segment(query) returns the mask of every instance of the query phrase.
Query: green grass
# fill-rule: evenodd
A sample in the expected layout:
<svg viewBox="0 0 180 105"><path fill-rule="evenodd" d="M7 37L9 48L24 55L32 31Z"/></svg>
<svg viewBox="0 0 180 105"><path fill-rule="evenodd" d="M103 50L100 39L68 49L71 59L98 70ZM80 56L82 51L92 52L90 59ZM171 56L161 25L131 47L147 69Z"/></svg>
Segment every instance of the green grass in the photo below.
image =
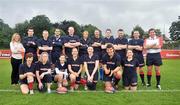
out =
<svg viewBox="0 0 180 105"><path fill-rule="evenodd" d="M54 93L50 94L44 93L38 93L36 90L34 95L23 95L18 91L10 92L0 91L0 105L33 105L31 104L38 105L53 105L57 104L62 105L115 105L119 104L124 105L180 105L180 77L179 69L180 67L180 60L163 60L163 66L161 67L161 71L162 77L161 82L162 90L170 90L168 91L155 91L149 92L151 91L135 92L127 92L121 91L114 94L109 94L102 92L79 92L69 93L62 95ZM0 90L4 90L8 89L13 90L19 90L19 87L13 87L10 85L10 81L11 67L9 61L10 60L0 60ZM152 79L152 87L148 88L141 86L138 87L139 90L155 90L155 76L153 76ZM101 81L98 85L98 90L103 90L103 85ZM172 90L179 90L179 91L170 91ZM56 86L53 86L54 90ZM139 85L140 83L140 78L139 80Z"/></svg>

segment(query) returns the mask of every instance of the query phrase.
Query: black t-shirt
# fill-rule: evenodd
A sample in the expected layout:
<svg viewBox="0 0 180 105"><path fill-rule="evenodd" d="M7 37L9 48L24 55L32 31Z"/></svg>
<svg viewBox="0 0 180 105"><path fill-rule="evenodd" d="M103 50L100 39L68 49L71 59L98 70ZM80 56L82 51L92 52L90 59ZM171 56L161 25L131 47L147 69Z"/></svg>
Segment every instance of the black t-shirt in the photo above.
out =
<svg viewBox="0 0 180 105"><path fill-rule="evenodd" d="M105 37L105 38L102 39L102 45L109 44L107 43L111 44L114 44L114 39L112 35L110 38ZM102 49L102 53L106 53L106 49Z"/></svg>
<svg viewBox="0 0 180 105"><path fill-rule="evenodd" d="M82 64L83 63L81 58L79 57L75 60L71 57L72 58L68 58L68 65L71 65L71 69L75 72L78 72L80 69L80 67Z"/></svg>
<svg viewBox="0 0 180 105"><path fill-rule="evenodd" d="M93 47L94 49L94 53L100 53L102 51L101 46L97 47ZM92 43L97 42L98 43L102 43L102 38L95 38L95 36L92 40Z"/></svg>
<svg viewBox="0 0 180 105"><path fill-rule="evenodd" d="M102 39L102 44L104 45L108 43L114 44L114 39L112 35L110 38L105 37L105 38Z"/></svg>
<svg viewBox="0 0 180 105"><path fill-rule="evenodd" d="M69 43L67 42L72 43L80 42L80 40L78 36L77 35L69 36L71 35L66 35L64 38L64 43ZM65 52L68 57L70 57L72 52L72 48L65 47Z"/></svg>
<svg viewBox="0 0 180 105"><path fill-rule="evenodd" d="M130 40L128 44L131 45L136 46L137 45L142 47L144 42L142 39L133 39L131 40ZM137 50L133 49L133 53L140 54L142 54L142 51Z"/></svg>
<svg viewBox="0 0 180 105"><path fill-rule="evenodd" d="M107 65L107 69L114 70L115 68L120 66L121 64L121 57L116 53L114 53L114 55L111 59L110 56L108 54L104 54L102 58L102 63L105 65Z"/></svg>
<svg viewBox="0 0 180 105"><path fill-rule="evenodd" d="M29 68L26 63L23 64L21 64L19 68L19 73L20 75L24 74L28 72L31 72L35 74L36 68L36 66L33 62Z"/></svg>
<svg viewBox="0 0 180 105"><path fill-rule="evenodd" d="M36 65L36 71L40 71L39 72L40 75L45 72L47 72L50 68L51 70L51 65L48 61L46 64L41 63L43 62L38 62Z"/></svg>
<svg viewBox="0 0 180 105"><path fill-rule="evenodd" d="M68 66L66 62L65 61L64 65L60 64L60 61L59 61L55 63L55 67L57 67L60 71L65 72L66 69L67 71L68 67Z"/></svg>
<svg viewBox="0 0 180 105"><path fill-rule="evenodd" d="M34 36L30 37L28 37L28 36L24 38L23 41L23 45L25 49L25 53L29 53L30 52L34 54L36 54L37 50L37 39L38 41L37 37ZM33 43L34 43L34 44L33 45Z"/></svg>
<svg viewBox="0 0 180 105"><path fill-rule="evenodd" d="M39 39L38 42L38 47L44 47L45 46L52 47L52 43L50 39L49 38L46 40L45 40L42 38L43 39ZM52 52L49 50L47 51L39 50L39 54L41 54L43 52L47 52L49 54Z"/></svg>
<svg viewBox="0 0 180 105"><path fill-rule="evenodd" d="M89 55L86 55L84 58L84 62L88 63L87 64L87 67L90 72L92 72L94 70L95 66L95 63L98 59L99 61L98 55L93 55L90 59Z"/></svg>
<svg viewBox="0 0 180 105"><path fill-rule="evenodd" d="M87 50L88 46L91 46L92 44L92 40L89 38L86 40L82 38L81 37L80 42L82 45L80 45L79 49L80 55L87 54Z"/></svg>
<svg viewBox="0 0 180 105"><path fill-rule="evenodd" d="M129 61L126 59L125 59L122 61L122 65L124 69L123 74L125 76L136 76L137 74L136 69L139 65L138 60L134 58L130 61Z"/></svg>
<svg viewBox="0 0 180 105"><path fill-rule="evenodd" d="M127 39L123 37L124 38L119 38L119 37L115 39L115 44L118 45L118 44L127 45L128 44L128 40ZM126 49L121 49L123 50L116 50L116 51L123 59L126 55L125 52L126 54Z"/></svg>
<svg viewBox="0 0 180 105"><path fill-rule="evenodd" d="M49 39L51 39L53 48L52 52L61 53L62 53L62 48L64 43L63 36L61 36L58 38L55 37L57 36L53 36Z"/></svg>

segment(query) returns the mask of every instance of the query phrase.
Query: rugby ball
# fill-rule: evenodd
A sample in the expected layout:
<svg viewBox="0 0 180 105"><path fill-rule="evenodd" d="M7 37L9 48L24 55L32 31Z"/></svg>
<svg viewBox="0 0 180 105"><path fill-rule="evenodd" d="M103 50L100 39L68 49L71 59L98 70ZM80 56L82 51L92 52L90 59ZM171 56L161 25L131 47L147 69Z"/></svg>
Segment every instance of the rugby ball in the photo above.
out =
<svg viewBox="0 0 180 105"><path fill-rule="evenodd" d="M111 86L107 86L109 87L105 87L105 92L110 93L114 93L115 91L115 89Z"/></svg>
<svg viewBox="0 0 180 105"><path fill-rule="evenodd" d="M64 94L68 92L66 91L68 91L66 87L60 87L56 89L56 92L60 94Z"/></svg>

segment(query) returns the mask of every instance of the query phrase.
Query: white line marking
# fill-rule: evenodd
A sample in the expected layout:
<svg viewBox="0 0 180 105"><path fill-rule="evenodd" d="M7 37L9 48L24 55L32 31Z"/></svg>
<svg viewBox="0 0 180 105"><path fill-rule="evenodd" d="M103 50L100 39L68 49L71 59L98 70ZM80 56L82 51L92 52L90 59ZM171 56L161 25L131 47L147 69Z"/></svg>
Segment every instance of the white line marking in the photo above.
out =
<svg viewBox="0 0 180 105"><path fill-rule="evenodd" d="M134 91L140 93L153 92L180 92L180 90L136 90L138 91ZM72 91L68 91L71 93L75 92L76 93L103 93L105 92L101 90L93 91L87 91L81 90L79 91L78 90L71 92ZM11 89L13 90L4 89L0 89L0 92L20 92L20 90L15 90ZM120 91L116 91L117 93L121 93L122 92L123 93L128 92L132 92L130 91L122 90ZM53 90L52 90L53 93L57 91ZM37 91L36 89L35 91Z"/></svg>

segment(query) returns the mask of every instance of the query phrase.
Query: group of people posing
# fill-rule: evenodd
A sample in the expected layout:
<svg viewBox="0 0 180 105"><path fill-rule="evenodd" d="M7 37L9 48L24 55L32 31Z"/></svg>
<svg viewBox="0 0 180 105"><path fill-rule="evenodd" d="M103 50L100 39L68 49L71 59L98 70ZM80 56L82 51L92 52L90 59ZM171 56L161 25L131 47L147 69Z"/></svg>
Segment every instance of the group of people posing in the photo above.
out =
<svg viewBox="0 0 180 105"><path fill-rule="evenodd" d="M88 31L84 31L81 38L74 34L74 27L68 27L68 35L62 36L60 28L55 29L54 35L50 36L47 30L42 31L42 38L38 39L34 34L34 29L30 27L27 31L27 36L22 39L18 33L14 33L11 40L10 44L10 48L12 53L11 60L12 69L11 80L11 84L14 85L20 84L20 89L23 94L34 94L33 87L35 81L38 85L37 87L40 92L46 91L51 94L51 86L53 82L57 83L58 91L64 93L63 89L68 88L72 91L79 89L79 85L83 86L85 90L96 90L96 85L100 79L103 81L104 87L105 92L114 93L119 87L118 83L122 78L123 87L127 90L135 91L137 88L137 84L138 74L140 74L141 81L143 86L151 87L151 79L153 66L155 66L156 78L157 82L156 87L161 90L160 81L160 65L162 65L162 60L160 54L161 49L162 45L160 38L156 36L155 29L151 28L148 32L150 37L144 40L140 38L140 33L136 30L132 32L132 38L129 40L124 37L124 32L122 28L117 31L117 38L114 38L111 33L111 29L106 29L104 38L102 38L100 34L100 30L95 30L93 37L90 37ZM146 50L147 54L146 58L147 72L147 83L145 83L143 66L145 66L143 54L143 50ZM24 56L21 54L24 53Z"/></svg>

